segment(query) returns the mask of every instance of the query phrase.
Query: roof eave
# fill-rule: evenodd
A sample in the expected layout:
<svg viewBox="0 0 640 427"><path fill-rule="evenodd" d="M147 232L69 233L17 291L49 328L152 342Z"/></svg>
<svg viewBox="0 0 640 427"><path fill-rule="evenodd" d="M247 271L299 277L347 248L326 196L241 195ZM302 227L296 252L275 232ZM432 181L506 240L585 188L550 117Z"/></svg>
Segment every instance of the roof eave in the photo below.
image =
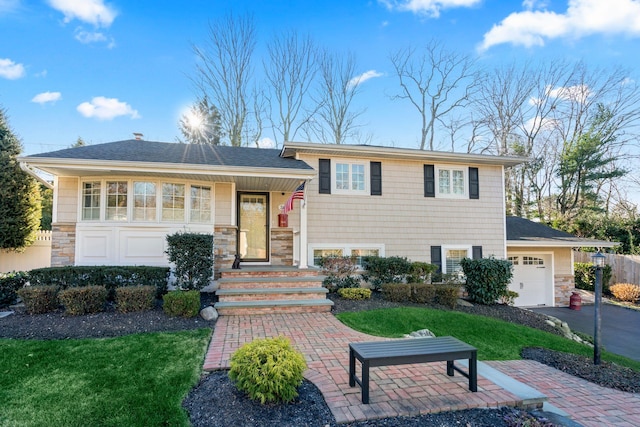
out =
<svg viewBox="0 0 640 427"><path fill-rule="evenodd" d="M445 162L467 163L508 166L514 166L531 160L527 157L509 156L493 156L478 154L431 151L403 148L360 145L336 144L324 144L297 142L286 142L281 151L281 157L296 157L297 153L345 155L346 156L360 156L364 155L372 157L426 160Z"/></svg>
<svg viewBox="0 0 640 427"><path fill-rule="evenodd" d="M620 244L617 242L613 242L597 240L590 241L584 240L558 240L550 239L548 240L540 239L534 240L507 240L507 247L571 247L569 248L578 247L589 247L612 248Z"/></svg>

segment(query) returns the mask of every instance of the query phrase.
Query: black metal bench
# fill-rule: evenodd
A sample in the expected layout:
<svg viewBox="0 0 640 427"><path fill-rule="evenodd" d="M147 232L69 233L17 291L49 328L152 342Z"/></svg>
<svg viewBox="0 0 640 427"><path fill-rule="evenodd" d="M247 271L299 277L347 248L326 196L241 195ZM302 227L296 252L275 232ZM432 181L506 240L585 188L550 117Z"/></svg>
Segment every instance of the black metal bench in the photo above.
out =
<svg viewBox="0 0 640 427"><path fill-rule="evenodd" d="M369 367L421 363L440 361L447 361L447 375L454 376L454 370L469 379L469 391L477 392L477 352L476 348L453 337L448 336L433 338L421 338L385 341L349 343L349 384L352 388L358 383L362 389L362 403L369 404ZM464 372L454 365L454 360L469 359L468 373ZM356 359L360 361L362 366L362 380L356 376Z"/></svg>

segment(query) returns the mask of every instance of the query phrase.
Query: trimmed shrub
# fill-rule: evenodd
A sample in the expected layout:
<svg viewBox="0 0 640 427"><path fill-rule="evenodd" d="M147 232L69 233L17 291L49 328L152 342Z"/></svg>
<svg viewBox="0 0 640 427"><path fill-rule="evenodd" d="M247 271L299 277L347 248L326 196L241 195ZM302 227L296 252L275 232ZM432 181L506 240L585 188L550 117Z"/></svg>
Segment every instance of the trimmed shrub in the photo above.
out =
<svg viewBox="0 0 640 427"><path fill-rule="evenodd" d="M591 291L595 291L595 276L596 268L590 263L574 263L575 281L575 288ZM610 265L605 265L602 270L602 277L603 293L609 295L611 294L609 287L612 274L612 269Z"/></svg>
<svg viewBox="0 0 640 427"><path fill-rule="evenodd" d="M45 286L55 285L62 289L87 286L89 284L99 286L105 286L108 292L107 299L111 301L115 300L115 291L117 287L146 285L153 286L156 290L156 295L159 299L167 290L167 280L169 273L169 267L141 266L66 266L36 269L29 271L29 280L32 285Z"/></svg>
<svg viewBox="0 0 640 427"><path fill-rule="evenodd" d="M5 274L0 272L0 307L5 307L14 303L17 298L17 291L26 285L28 281L28 273L24 272L13 272Z"/></svg>
<svg viewBox="0 0 640 427"><path fill-rule="evenodd" d="M338 289L337 294L341 297L345 299L354 300L362 300L371 298L371 290L366 288L341 288L343 289Z"/></svg>
<svg viewBox="0 0 640 427"><path fill-rule="evenodd" d="M213 235L194 233L179 232L166 236L168 248L166 252L170 262L174 264L174 273L176 280L176 287L183 290L199 290L208 285L213 274Z"/></svg>
<svg viewBox="0 0 640 427"><path fill-rule="evenodd" d="M173 291L169 292L163 296L164 303L163 304L163 311L170 316L193 317L197 316L200 310L200 291L196 290L189 291Z"/></svg>
<svg viewBox="0 0 640 427"><path fill-rule="evenodd" d="M59 292L58 297L60 302L65 308L65 313L71 315L81 315L103 311L107 295L107 289L103 286L85 286L83 287L69 288Z"/></svg>
<svg viewBox="0 0 640 427"><path fill-rule="evenodd" d="M358 279L354 276L356 269L355 258L351 257L323 257L320 261L320 265L323 269L323 272L326 276L322 283L330 292L345 288L358 288L360 284Z"/></svg>
<svg viewBox="0 0 640 427"><path fill-rule="evenodd" d="M640 286L638 285L627 283L619 283L610 287L610 291L614 297L621 301L634 302L640 299Z"/></svg>
<svg viewBox="0 0 640 427"><path fill-rule="evenodd" d="M460 289L460 285L452 285L445 284L441 285L435 285L435 303L451 308L455 308L459 295Z"/></svg>
<svg viewBox="0 0 640 427"><path fill-rule="evenodd" d="M379 289L384 283L402 283L406 281L407 276L411 271L411 264L406 257L384 257L368 256L363 258L363 267L366 271L362 276L365 281L369 282L374 289Z"/></svg>
<svg viewBox="0 0 640 427"><path fill-rule="evenodd" d="M435 297L435 290L434 286L430 284L420 283L411 284L412 292L412 301L418 303L423 304L427 304L432 303Z"/></svg>
<svg viewBox="0 0 640 427"><path fill-rule="evenodd" d="M507 295L508 285L513 275L512 265L509 261L492 258L473 259L465 258L461 260L461 265L467 280L465 285L470 301L486 305L496 304L500 297Z"/></svg>
<svg viewBox="0 0 640 427"><path fill-rule="evenodd" d="M515 299L520 295L516 292L511 290L507 290L506 294L501 296L499 301L503 304L508 305L514 305L515 301Z"/></svg>
<svg viewBox="0 0 640 427"><path fill-rule="evenodd" d="M153 308L155 298L156 290L153 286L135 286L133 287L124 287L116 288L115 293L115 300L118 311L124 313L149 310Z"/></svg>
<svg viewBox="0 0 640 427"><path fill-rule="evenodd" d="M397 283L386 283L381 286L383 298L389 301L396 302L410 302L412 298L412 292L410 284Z"/></svg>
<svg viewBox="0 0 640 427"><path fill-rule="evenodd" d="M306 364L304 356L292 347L288 339L284 337L257 339L240 347L231 357L229 376L239 390L246 392L251 399L259 401L263 404L270 402L291 402L298 394L297 389L303 381L303 373L306 368Z"/></svg>
<svg viewBox="0 0 640 427"><path fill-rule="evenodd" d="M27 312L31 314L39 314L54 311L58 308L58 286L25 286L17 291L18 296L22 299L25 305Z"/></svg>
<svg viewBox="0 0 640 427"><path fill-rule="evenodd" d="M410 273L407 278L408 283L425 283L432 273L436 272L438 268L436 265L423 262L412 262L410 269Z"/></svg>

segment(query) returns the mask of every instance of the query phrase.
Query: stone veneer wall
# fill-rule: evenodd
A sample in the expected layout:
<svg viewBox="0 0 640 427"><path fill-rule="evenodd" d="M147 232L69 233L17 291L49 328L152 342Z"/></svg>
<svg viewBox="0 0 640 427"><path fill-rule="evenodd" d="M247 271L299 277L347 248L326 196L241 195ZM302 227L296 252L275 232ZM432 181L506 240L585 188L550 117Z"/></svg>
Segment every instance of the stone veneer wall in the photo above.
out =
<svg viewBox="0 0 640 427"><path fill-rule="evenodd" d="M237 243L237 226L214 226L214 280L219 279L221 274L220 271L221 268L230 268L235 258Z"/></svg>
<svg viewBox="0 0 640 427"><path fill-rule="evenodd" d="M293 266L293 228L275 228L271 230L271 265L278 266Z"/></svg>
<svg viewBox="0 0 640 427"><path fill-rule="evenodd" d="M559 274L554 275L554 287L555 293L554 297L555 305L561 307L565 306L569 306L571 293L575 290L575 283L573 275Z"/></svg>
<svg viewBox="0 0 640 427"><path fill-rule="evenodd" d="M71 266L75 264L76 225L75 223L57 223L52 224L51 251L51 267L66 266Z"/></svg>

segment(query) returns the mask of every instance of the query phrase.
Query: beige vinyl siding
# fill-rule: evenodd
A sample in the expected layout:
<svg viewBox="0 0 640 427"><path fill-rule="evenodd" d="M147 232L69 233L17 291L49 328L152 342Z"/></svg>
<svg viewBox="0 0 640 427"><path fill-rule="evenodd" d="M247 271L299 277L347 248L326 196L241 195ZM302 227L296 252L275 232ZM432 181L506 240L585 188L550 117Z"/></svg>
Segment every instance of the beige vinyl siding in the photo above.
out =
<svg viewBox="0 0 640 427"><path fill-rule="evenodd" d="M504 221L502 182L502 167L464 164L464 168L475 166L479 168L480 200L433 198L424 197L423 165L431 162L381 159L365 159L382 162L382 196L318 194L318 179L311 180L307 193L308 207L308 245L335 243L358 243L385 244L385 256L405 256L413 261L430 261L430 245L482 245L484 256L504 257ZM319 156L300 156L303 160L317 169ZM332 157L331 162L337 162L338 158Z"/></svg>
<svg viewBox="0 0 640 427"><path fill-rule="evenodd" d="M74 177L59 177L57 180L56 196L57 200L57 216L56 221L60 223L66 223L77 222L78 218L78 199L79 195L78 178Z"/></svg>
<svg viewBox="0 0 640 427"><path fill-rule="evenodd" d="M232 184L226 183L216 183L214 189L214 224L219 225L230 225L236 223L232 218L233 211L232 209L233 203L233 199Z"/></svg>
<svg viewBox="0 0 640 427"><path fill-rule="evenodd" d="M553 253L554 273L556 275L572 275L574 274L572 266L572 248L558 247L550 247L528 246L524 247L518 246L516 247L508 247L508 253L514 252L520 254L533 253L531 254L542 253Z"/></svg>

